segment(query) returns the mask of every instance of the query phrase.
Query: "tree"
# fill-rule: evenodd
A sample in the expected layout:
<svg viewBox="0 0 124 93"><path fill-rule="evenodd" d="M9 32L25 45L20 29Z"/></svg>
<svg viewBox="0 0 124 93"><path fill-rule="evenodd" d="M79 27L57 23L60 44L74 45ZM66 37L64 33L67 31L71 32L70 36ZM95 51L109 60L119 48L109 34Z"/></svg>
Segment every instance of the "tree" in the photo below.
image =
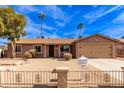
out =
<svg viewBox="0 0 124 93"><path fill-rule="evenodd" d="M124 38L124 36L120 37L123 38Z"/></svg>
<svg viewBox="0 0 124 93"><path fill-rule="evenodd" d="M43 24L43 21L46 15L44 13L40 13L42 14L39 14L39 18L41 19L41 38L45 38L44 37L42 34L43 26L42 28Z"/></svg>
<svg viewBox="0 0 124 93"><path fill-rule="evenodd" d="M21 14L17 14L14 10L15 9L9 8L0 8L0 37L5 38L6 38L11 42L12 48L12 56L15 57L15 52L16 42L15 42L17 39L18 41L21 36L25 36L26 34L26 32L24 30L25 24L26 26L26 21L25 17Z"/></svg>
<svg viewBox="0 0 124 93"><path fill-rule="evenodd" d="M82 30L84 26L83 23L79 23L78 28L77 26L78 30L78 38L79 38L83 37L81 35L81 30Z"/></svg>

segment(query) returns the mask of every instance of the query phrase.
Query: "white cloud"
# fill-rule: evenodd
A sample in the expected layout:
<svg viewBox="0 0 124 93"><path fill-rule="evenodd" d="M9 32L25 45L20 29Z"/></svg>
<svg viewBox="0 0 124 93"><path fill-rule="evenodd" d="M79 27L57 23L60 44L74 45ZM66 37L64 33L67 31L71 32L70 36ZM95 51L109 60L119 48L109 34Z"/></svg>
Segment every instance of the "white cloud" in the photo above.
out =
<svg viewBox="0 0 124 93"><path fill-rule="evenodd" d="M56 21L55 20L56 25L60 27L66 26L65 25L65 23L64 22Z"/></svg>
<svg viewBox="0 0 124 93"><path fill-rule="evenodd" d="M39 37L41 33L41 24L36 24L34 21L31 20L31 18L28 17L26 17L27 20L27 24L25 29L27 33L27 36L26 37L32 37L33 36L33 37ZM58 36L55 34L56 33L56 28L53 27L52 26L48 26L49 25L43 24L43 31L42 31L43 35L45 35L47 37L49 36L49 37L55 37L55 35ZM50 34L51 31L51 34ZM48 33L47 32L48 31ZM47 30L47 31L46 30ZM49 30L49 31L48 31Z"/></svg>
<svg viewBox="0 0 124 93"><path fill-rule="evenodd" d="M47 38L60 38L59 34L58 36L57 33L53 32L52 34L47 32L44 32L44 36Z"/></svg>
<svg viewBox="0 0 124 93"><path fill-rule="evenodd" d="M55 28L51 26L49 26L45 24L43 24L43 29L45 29L50 30L48 31L55 30L56 32L56 28Z"/></svg>
<svg viewBox="0 0 124 93"><path fill-rule="evenodd" d="M119 5L114 7L110 9L109 9L100 15L97 16L97 18L101 17L107 14L116 10L120 9L121 6Z"/></svg>
<svg viewBox="0 0 124 93"><path fill-rule="evenodd" d="M39 7L39 13L43 12L43 13L47 14L45 15L51 17L55 20L61 21L66 24L67 23L70 21L70 16L66 15L68 14L58 6L54 5L50 5L46 6L42 6L40 9Z"/></svg>
<svg viewBox="0 0 124 93"><path fill-rule="evenodd" d="M57 6L46 6L44 7L54 19L65 19L66 15L64 11Z"/></svg>
<svg viewBox="0 0 124 93"><path fill-rule="evenodd" d="M24 5L22 6L15 6L17 7L16 10L18 12L24 13L29 12L37 12L38 10L35 6L27 5L29 6L25 5Z"/></svg>
<svg viewBox="0 0 124 93"><path fill-rule="evenodd" d="M101 8L97 9L94 10L96 11L93 11L83 16L84 17L89 20L89 24L93 23L93 22L102 17L108 14L121 8L121 6L119 5L117 6L115 6L109 9L108 10L106 6L105 6Z"/></svg>
<svg viewBox="0 0 124 93"><path fill-rule="evenodd" d="M121 25L117 26L115 26L109 27L100 32L102 34L109 36L113 38L119 38L123 36L124 36L124 26L123 25L119 26Z"/></svg>
<svg viewBox="0 0 124 93"><path fill-rule="evenodd" d="M124 13L121 13L117 18L113 20L113 23L118 24L123 24L124 22Z"/></svg>

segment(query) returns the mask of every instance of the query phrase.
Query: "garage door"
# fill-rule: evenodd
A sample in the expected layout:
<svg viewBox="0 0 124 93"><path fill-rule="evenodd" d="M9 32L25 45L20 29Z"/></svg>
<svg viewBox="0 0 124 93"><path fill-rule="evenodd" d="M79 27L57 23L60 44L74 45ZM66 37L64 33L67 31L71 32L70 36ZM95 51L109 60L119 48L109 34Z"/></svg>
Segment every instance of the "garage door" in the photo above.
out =
<svg viewBox="0 0 124 93"><path fill-rule="evenodd" d="M113 53L112 52L112 46L114 45L110 44L79 44L78 51L78 57L84 56L90 58L112 58L113 54L112 56Z"/></svg>

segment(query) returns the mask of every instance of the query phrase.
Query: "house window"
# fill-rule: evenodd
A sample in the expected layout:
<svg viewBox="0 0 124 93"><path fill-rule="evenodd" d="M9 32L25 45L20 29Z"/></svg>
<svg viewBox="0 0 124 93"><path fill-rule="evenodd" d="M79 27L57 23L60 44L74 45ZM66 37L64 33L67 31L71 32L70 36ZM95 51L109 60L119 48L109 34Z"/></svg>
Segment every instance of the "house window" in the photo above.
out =
<svg viewBox="0 0 124 93"><path fill-rule="evenodd" d="M41 46L40 45L36 45L32 48L36 49L36 52L41 52Z"/></svg>
<svg viewBox="0 0 124 93"><path fill-rule="evenodd" d="M21 45L16 45L16 52L21 52Z"/></svg>
<svg viewBox="0 0 124 93"><path fill-rule="evenodd" d="M60 49L61 52L70 52L70 46L62 45Z"/></svg>

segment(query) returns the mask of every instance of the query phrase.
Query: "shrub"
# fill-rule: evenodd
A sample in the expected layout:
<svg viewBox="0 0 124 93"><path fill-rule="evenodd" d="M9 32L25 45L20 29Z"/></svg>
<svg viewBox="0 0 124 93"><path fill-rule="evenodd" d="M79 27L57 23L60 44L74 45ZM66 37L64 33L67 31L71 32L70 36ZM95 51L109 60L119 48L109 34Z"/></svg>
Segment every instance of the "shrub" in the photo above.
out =
<svg viewBox="0 0 124 93"><path fill-rule="evenodd" d="M33 57L34 57L36 53L36 49L30 49L29 52L32 56Z"/></svg>
<svg viewBox="0 0 124 93"><path fill-rule="evenodd" d="M28 59L32 58L32 54L28 51L26 53L25 51L24 57Z"/></svg>
<svg viewBox="0 0 124 93"><path fill-rule="evenodd" d="M63 57L64 57L65 60L70 60L72 58L72 54L70 53L64 53Z"/></svg>

